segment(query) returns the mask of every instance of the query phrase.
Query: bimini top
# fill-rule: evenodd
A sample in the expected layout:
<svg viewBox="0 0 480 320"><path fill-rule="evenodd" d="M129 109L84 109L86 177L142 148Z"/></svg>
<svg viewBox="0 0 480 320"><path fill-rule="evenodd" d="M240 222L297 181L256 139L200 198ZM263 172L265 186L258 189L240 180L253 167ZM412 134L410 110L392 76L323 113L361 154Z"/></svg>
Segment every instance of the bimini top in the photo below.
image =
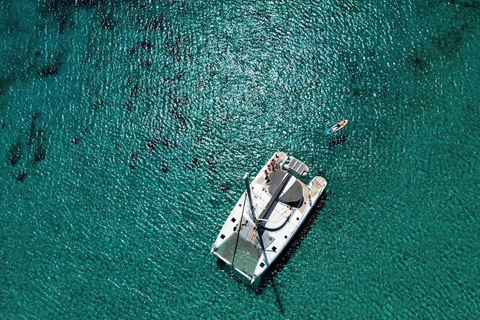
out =
<svg viewBox="0 0 480 320"><path fill-rule="evenodd" d="M302 199L303 191L302 187L298 181L290 174L284 171L277 170L271 173L269 177L271 182L269 192L274 200L278 200L285 203L290 203L297 202Z"/></svg>

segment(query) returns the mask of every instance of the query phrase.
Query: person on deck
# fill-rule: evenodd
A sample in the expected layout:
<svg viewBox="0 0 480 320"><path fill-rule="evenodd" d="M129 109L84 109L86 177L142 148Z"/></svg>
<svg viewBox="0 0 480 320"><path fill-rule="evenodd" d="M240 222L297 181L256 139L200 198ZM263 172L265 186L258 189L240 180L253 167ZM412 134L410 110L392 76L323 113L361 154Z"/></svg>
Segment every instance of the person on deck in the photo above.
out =
<svg viewBox="0 0 480 320"><path fill-rule="evenodd" d="M256 237L257 233L257 227L255 226L254 225L251 239L252 242Z"/></svg>

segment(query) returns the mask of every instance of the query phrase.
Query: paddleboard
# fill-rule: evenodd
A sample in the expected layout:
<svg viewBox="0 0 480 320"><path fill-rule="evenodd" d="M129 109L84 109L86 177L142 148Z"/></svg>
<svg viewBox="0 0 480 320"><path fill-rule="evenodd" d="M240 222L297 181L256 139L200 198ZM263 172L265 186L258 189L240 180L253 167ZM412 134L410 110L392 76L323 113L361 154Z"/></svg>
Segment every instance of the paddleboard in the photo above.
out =
<svg viewBox="0 0 480 320"><path fill-rule="evenodd" d="M348 121L349 120L342 120L327 130L326 133L328 135L330 135L342 129L347 125Z"/></svg>

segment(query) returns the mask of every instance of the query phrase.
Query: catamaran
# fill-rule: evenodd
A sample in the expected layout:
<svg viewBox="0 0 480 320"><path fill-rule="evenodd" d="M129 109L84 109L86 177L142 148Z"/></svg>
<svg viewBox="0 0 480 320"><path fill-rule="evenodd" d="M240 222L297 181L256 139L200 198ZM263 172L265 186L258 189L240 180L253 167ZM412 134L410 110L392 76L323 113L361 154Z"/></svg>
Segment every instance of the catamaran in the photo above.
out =
<svg viewBox="0 0 480 320"><path fill-rule="evenodd" d="M253 283L262 276L282 252L299 229L320 197L327 184L326 180L319 176L314 177L307 186L295 176L304 176L308 174L309 170L305 164L299 160L282 152L277 152L265 164L250 184L248 173L244 175L246 190L238 201L228 217L211 248L211 253L230 266Z"/></svg>

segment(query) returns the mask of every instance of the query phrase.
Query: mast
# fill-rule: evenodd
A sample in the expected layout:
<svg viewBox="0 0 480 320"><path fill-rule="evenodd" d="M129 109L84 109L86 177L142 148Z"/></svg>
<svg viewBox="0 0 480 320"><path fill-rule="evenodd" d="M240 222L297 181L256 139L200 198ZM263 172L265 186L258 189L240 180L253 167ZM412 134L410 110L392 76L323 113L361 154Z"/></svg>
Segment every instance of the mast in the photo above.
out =
<svg viewBox="0 0 480 320"><path fill-rule="evenodd" d="M244 180L245 180L246 188L247 193L251 211L252 217L252 221L256 224L258 223L257 220L255 213L255 209L253 203L251 193L250 183L249 180L248 173L245 173Z"/></svg>

